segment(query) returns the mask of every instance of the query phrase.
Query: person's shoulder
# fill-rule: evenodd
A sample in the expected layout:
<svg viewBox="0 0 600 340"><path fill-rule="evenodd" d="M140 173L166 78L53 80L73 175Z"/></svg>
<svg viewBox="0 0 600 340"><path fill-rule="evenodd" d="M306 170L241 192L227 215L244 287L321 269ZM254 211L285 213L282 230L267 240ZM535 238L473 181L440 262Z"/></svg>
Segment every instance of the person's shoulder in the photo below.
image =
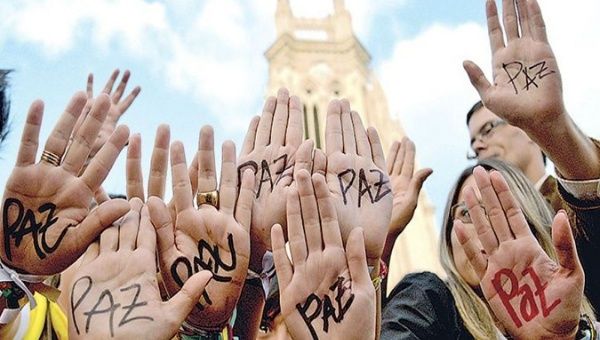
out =
<svg viewBox="0 0 600 340"><path fill-rule="evenodd" d="M428 272L408 274L397 284L391 293L382 314L382 339L429 339L433 338L440 339L457 339L461 333L459 319L452 295L445 282L435 274Z"/></svg>
<svg viewBox="0 0 600 340"><path fill-rule="evenodd" d="M449 294L450 292L445 283L438 275L430 272L420 272L406 275L394 288L389 295L390 299L397 294L401 292L412 291L419 291L428 294Z"/></svg>

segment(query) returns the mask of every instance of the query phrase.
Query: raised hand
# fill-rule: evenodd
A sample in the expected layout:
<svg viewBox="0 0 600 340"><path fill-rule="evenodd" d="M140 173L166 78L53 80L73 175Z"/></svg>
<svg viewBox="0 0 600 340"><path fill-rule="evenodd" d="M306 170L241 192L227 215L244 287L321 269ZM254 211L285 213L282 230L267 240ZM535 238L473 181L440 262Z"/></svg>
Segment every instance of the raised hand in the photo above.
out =
<svg viewBox="0 0 600 340"><path fill-rule="evenodd" d="M43 111L43 102L37 100L31 105L27 118L15 167L6 184L2 204L2 231L0 235L0 256L4 263L24 273L47 275L59 273L75 261L102 231L129 210L129 206L125 200L110 200L89 211L93 195L103 182L127 140L129 132L126 126L119 126L91 161L84 172L80 174L82 168L87 160L93 143L106 117L110 104L108 96L103 94L98 97L66 151L72 130L86 103L85 93L77 93L73 97L51 133L45 145L42 161L35 163Z"/></svg>
<svg viewBox="0 0 600 340"><path fill-rule="evenodd" d="M136 86L124 99L123 96L130 77L130 71L126 70L123 75L119 84L113 93L113 86L119 75L120 71L116 68L113 72L104 87L101 93L107 94L110 98L110 107L106 118L90 151L90 158L94 157L99 150L106 142L115 129L120 117L124 114L134 101L141 91L141 86ZM84 112L87 113L92 106L95 100L93 93L93 74L89 73L87 81L87 93L88 99ZM77 131L82 121L80 120L76 125L75 131Z"/></svg>
<svg viewBox="0 0 600 340"><path fill-rule="evenodd" d="M287 89L280 89L276 98L270 97L266 100L261 118L255 117L250 124L239 159L238 172L239 178L245 169L251 169L255 174L256 182L255 201L252 214L252 226L251 233L254 262L260 263L265 250L270 249L270 228L277 223L285 227L285 200L283 199L293 182L293 174L302 169L310 169L313 145L312 141L303 142L303 124L300 99L294 96L290 97Z"/></svg>
<svg viewBox="0 0 600 340"><path fill-rule="evenodd" d="M195 207L193 203L193 194L199 199L213 194L217 187L216 173L214 160L213 129L208 126L202 128L199 139L198 160L199 167L197 193L193 192L188 174L183 146L179 141L171 145L171 162L173 193L176 212L176 222L175 227L169 210L161 199L150 196L148 203L152 221L157 231L159 258L162 277L168 292L172 294L178 292L191 275L204 269L209 270L213 273L213 278L196 306L186 321L192 326L206 330L219 331L228 323L237 302L247 274L250 251L249 229L250 229L254 182L252 172L248 170L243 173L238 195L238 181L236 169L235 145L229 141L223 143L220 187L217 196L218 202L208 202Z"/></svg>
<svg viewBox="0 0 600 340"><path fill-rule="evenodd" d="M345 250L342 241L334 203L324 177L318 174L313 175L312 180L308 171L302 170L296 175L297 189L291 189L287 196L287 229L292 263L286 252L284 234L280 224L272 228L273 251L280 292L281 312L289 333L293 339L375 339L375 292L368 273L362 228L353 229L350 233Z"/></svg>
<svg viewBox="0 0 600 340"><path fill-rule="evenodd" d="M350 110L350 106L347 100L334 100L329 104L326 128L327 184L334 197L342 236L343 240L347 240L352 229L359 227L364 228L366 252L370 265L377 263L381 257L390 220L392 209L392 191L386 169L381 143L375 128L369 128L366 132L358 113Z"/></svg>
<svg viewBox="0 0 600 340"><path fill-rule="evenodd" d="M465 61L464 66L471 82L478 92L486 107L512 125L522 127L553 121L556 117L565 113L561 78L556 59L547 38L545 24L537 0L503 0L503 10L504 32L501 26L495 0L487 0L486 11L492 56L493 84L488 81L479 67L470 61Z"/></svg>
<svg viewBox="0 0 600 340"><path fill-rule="evenodd" d="M420 191L425 180L434 172L430 168L421 169L414 173L415 163L415 145L409 138L404 137L401 142L394 142L391 146L387 160L387 170L390 177L393 195L393 202L392 215L388 234L392 234L396 237L401 233L412 218L417 205Z"/></svg>
<svg viewBox="0 0 600 340"><path fill-rule="evenodd" d="M130 200L131 210L119 224L105 230L100 237L100 242L91 244L84 256L81 265L75 274L73 283L69 288L69 338L74 339L102 338L121 339L133 339L142 334L148 339L170 339L176 334L179 328L200 297L211 277L210 271L202 271L189 278L182 289L167 302L162 302L156 278L156 234L149 218L148 210L138 198Z"/></svg>
<svg viewBox="0 0 600 340"><path fill-rule="evenodd" d="M463 224L459 219L454 222L457 237L475 271L481 280L480 285L484 295L496 317L513 338L533 339L550 338L574 338L578 326L583 297L584 281L584 273L579 261L571 229L566 214L562 211L557 214L552 224L552 239L557 256L556 262L546 254L533 234L517 202L510 191L506 182L499 172L492 171L489 175L483 168L479 167L474 170L474 174L483 204L480 203L473 188L466 188L465 201L474 226Z"/></svg>
<svg viewBox="0 0 600 340"><path fill-rule="evenodd" d="M387 160L387 171L390 177L393 195L393 202L392 213L382 258L389 266L389 260L395 241L412 219L417 206L420 191L425 180L434 172L428 168L419 170L414 173L415 163L415 145L409 138L404 137L401 142L395 141L390 148Z"/></svg>

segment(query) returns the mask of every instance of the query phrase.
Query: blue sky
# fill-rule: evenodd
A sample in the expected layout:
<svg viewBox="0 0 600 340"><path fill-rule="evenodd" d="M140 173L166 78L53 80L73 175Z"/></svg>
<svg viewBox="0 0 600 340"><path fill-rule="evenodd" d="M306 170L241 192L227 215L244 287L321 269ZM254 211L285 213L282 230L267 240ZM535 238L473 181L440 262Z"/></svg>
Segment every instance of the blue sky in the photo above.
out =
<svg viewBox="0 0 600 340"><path fill-rule="evenodd" d="M163 122L171 124L172 138L183 141L190 161L197 144L197 133L203 124L215 126L217 144L230 138L240 145L250 118L259 112L266 93L267 67L263 54L275 37L274 13L276 0L1 0L0 5L0 67L14 69L12 76L12 132L2 151L0 178L5 182L13 164L25 114L31 101L40 97L46 104L42 141L75 90L84 90L87 74L94 72L98 91L114 68L131 69L130 88L140 84L143 91L122 120L132 131L141 133L146 169L156 127ZM409 136L415 140L420 164L435 169L425 187L436 208L438 223L448 190L457 174L468 164L464 156L469 146L463 114L477 98L462 69L460 61L469 57L488 70L490 63L484 19L484 0L347 0L357 35L373 56L372 66L384 86L392 113L399 117ZM600 73L590 61L598 58L600 25L594 17L600 10L597 0L579 0L572 3L540 0L548 26L549 34L563 73L567 107L586 133L596 137L600 136L600 120L595 109L600 86L596 80ZM291 0L293 12L302 16L324 16L333 8L328 0ZM105 184L106 191L124 192L124 152Z"/></svg>

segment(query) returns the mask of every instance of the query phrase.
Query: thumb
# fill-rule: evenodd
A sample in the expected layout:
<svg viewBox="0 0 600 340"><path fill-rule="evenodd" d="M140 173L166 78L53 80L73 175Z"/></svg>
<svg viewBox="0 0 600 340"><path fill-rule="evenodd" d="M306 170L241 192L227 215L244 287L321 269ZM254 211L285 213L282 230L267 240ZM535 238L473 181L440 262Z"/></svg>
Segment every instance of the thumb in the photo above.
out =
<svg viewBox="0 0 600 340"><path fill-rule="evenodd" d="M578 257L574 239L567 215L564 210L560 210L556 215L553 221L552 228L552 240L557 256L558 261L561 268L570 271L583 271Z"/></svg>
<svg viewBox="0 0 600 340"><path fill-rule="evenodd" d="M362 228L355 228L350 233L346 247L346 256L349 270L352 281L361 287L372 287L372 284L368 270L365 248L364 237L364 233Z"/></svg>
<svg viewBox="0 0 600 340"><path fill-rule="evenodd" d="M418 171L414 175L410 185L411 187L411 192L412 190L416 197L420 192L424 183L427 179L433 172L433 170L429 168L425 168Z"/></svg>
<svg viewBox="0 0 600 340"><path fill-rule="evenodd" d="M166 315L172 318L172 324L178 329L179 327L190 313L196 304L199 303L200 298L209 282L212 280L212 272L203 269L203 271L196 273L187 280L179 292L169 300L165 302L167 311Z"/></svg>
<svg viewBox="0 0 600 340"><path fill-rule="evenodd" d="M480 67L471 61L464 61L463 66L468 76L470 81L473 86L477 91L483 102L486 91L492 86L484 74Z"/></svg>

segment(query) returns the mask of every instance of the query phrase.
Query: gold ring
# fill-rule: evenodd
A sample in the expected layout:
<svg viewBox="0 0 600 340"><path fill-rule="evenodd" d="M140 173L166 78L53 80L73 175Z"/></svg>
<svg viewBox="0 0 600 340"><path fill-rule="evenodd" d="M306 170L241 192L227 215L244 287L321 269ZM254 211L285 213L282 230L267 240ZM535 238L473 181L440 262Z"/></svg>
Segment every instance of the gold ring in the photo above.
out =
<svg viewBox="0 0 600 340"><path fill-rule="evenodd" d="M57 155L51 152L44 150L41 156L41 161L43 161L51 165L58 166L60 165L60 157Z"/></svg>
<svg viewBox="0 0 600 340"><path fill-rule="evenodd" d="M218 190L212 190L214 191L202 192L198 192L196 196L196 198L198 209L202 205L207 204L212 206L216 208L218 208L219 200L219 194Z"/></svg>

